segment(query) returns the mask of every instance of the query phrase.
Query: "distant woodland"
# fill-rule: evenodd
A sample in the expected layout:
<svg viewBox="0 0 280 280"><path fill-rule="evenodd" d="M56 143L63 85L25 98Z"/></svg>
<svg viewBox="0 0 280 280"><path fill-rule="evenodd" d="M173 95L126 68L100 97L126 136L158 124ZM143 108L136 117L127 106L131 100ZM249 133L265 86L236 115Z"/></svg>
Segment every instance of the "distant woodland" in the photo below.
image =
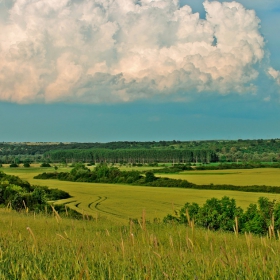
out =
<svg viewBox="0 0 280 280"><path fill-rule="evenodd" d="M124 163L139 164L163 162L184 163L203 163L220 162L224 163L229 162L280 162L280 139L272 139L242 140L237 140L182 141L156 141L144 142L131 141L100 143L46 143L42 142L30 143L8 143L4 142L0 143L0 162L8 164L14 163L35 162L64 163L86 162L99 163L103 162L112 163Z"/></svg>

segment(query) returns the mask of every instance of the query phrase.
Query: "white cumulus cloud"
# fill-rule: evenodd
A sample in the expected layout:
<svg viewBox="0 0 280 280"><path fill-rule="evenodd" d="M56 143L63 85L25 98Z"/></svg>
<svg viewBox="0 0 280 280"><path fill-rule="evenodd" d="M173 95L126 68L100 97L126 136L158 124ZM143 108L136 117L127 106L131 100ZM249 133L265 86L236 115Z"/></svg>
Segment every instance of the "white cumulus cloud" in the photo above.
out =
<svg viewBox="0 0 280 280"><path fill-rule="evenodd" d="M268 74L275 80L278 85L280 85L280 71L275 70L274 68L270 67L268 70Z"/></svg>
<svg viewBox="0 0 280 280"><path fill-rule="evenodd" d="M22 103L43 102L85 102L90 103L113 102L124 102L156 96L175 98L178 93L188 95L188 92L214 91L224 94L232 91L243 92L254 89L253 82L258 76L256 65L264 58L264 41L259 31L260 22L254 11L245 9L239 2L203 2L206 13L206 19L200 19L198 13L193 13L189 6L180 7L178 0L14 0L7 4L4 0L0 4L0 100Z"/></svg>

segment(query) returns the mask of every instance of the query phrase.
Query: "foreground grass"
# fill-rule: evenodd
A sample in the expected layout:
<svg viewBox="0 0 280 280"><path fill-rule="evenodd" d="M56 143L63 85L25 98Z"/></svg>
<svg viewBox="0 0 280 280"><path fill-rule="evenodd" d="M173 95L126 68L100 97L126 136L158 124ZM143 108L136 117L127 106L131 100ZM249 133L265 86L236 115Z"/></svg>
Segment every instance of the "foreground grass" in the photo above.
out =
<svg viewBox="0 0 280 280"><path fill-rule="evenodd" d="M182 225L160 224L146 224L145 222L133 223L120 226L106 220L84 220L80 221L63 218L47 217L41 215L21 214L0 210L0 279L17 279L21 280L40 279L178 279L280 279L280 263L278 257L280 253L279 241L265 237L261 238L250 235L237 235L226 233L215 233L195 228L187 228Z"/></svg>

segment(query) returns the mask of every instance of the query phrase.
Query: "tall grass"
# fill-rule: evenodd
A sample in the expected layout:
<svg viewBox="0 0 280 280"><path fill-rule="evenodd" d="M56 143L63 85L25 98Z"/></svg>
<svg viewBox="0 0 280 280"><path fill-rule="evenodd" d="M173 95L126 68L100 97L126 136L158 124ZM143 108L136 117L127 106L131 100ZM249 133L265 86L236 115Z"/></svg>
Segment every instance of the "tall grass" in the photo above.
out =
<svg viewBox="0 0 280 280"><path fill-rule="evenodd" d="M2 209L0 213L0 279L143 279L280 279L280 263L278 257L280 253L280 241L270 235L261 238L250 234L240 235L218 232L213 232L196 228L194 221L191 227L175 224L147 223L144 211L139 221L131 221L126 224L115 224L103 218L88 220L73 220L65 218L58 219L56 214L51 217L26 213L20 214Z"/></svg>

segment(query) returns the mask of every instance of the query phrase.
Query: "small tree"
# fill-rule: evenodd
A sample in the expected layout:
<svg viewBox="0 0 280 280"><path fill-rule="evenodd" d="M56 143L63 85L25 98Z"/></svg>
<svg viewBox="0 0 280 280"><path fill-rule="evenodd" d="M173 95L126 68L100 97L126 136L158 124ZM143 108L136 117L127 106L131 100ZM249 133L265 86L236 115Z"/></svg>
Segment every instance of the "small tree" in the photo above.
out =
<svg viewBox="0 0 280 280"><path fill-rule="evenodd" d="M45 191L41 188L35 188L31 195L32 197L32 198L36 204L45 205L46 201L46 195Z"/></svg>
<svg viewBox="0 0 280 280"><path fill-rule="evenodd" d="M156 180L156 178L153 172L151 171L147 171L145 175L146 175L145 180L146 183L152 182Z"/></svg>

